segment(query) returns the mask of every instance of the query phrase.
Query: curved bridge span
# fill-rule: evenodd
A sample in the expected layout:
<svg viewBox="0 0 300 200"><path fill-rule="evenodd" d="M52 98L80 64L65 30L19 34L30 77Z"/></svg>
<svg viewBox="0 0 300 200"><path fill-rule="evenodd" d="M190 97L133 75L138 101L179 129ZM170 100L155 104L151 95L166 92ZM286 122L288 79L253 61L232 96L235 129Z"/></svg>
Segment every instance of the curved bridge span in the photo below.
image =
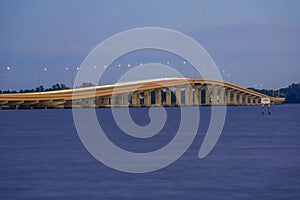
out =
<svg viewBox="0 0 300 200"><path fill-rule="evenodd" d="M261 98L265 97L270 98L272 104L281 103L286 99L271 97L265 95L236 85L221 81L187 78L166 78L162 79L154 79L120 83L90 87L46 92L25 93L11 94L0 94L0 108L8 108L12 109L19 108L68 108L109 107L116 106L124 107L131 106L135 107L144 106L199 106L222 105L257 105L261 104Z"/></svg>

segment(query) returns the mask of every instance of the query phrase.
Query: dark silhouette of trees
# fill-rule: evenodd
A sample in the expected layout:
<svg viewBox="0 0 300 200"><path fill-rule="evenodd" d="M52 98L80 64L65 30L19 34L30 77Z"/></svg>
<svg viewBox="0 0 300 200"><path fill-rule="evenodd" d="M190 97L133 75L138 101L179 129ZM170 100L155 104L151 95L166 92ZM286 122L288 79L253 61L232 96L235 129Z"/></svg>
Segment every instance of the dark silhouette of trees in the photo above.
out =
<svg viewBox="0 0 300 200"><path fill-rule="evenodd" d="M276 90L257 89L253 88L248 88L248 89L265 94L269 96L281 97L285 97L286 98L285 103L300 103L300 83L295 84L294 82L293 84L285 88L283 88Z"/></svg>
<svg viewBox="0 0 300 200"><path fill-rule="evenodd" d="M79 87L79 88L90 87L95 86L93 83L87 82L83 82Z"/></svg>
<svg viewBox="0 0 300 200"><path fill-rule="evenodd" d="M286 94L286 101L284 102L289 103L300 103L300 83L297 84L293 83L293 84L289 86Z"/></svg>

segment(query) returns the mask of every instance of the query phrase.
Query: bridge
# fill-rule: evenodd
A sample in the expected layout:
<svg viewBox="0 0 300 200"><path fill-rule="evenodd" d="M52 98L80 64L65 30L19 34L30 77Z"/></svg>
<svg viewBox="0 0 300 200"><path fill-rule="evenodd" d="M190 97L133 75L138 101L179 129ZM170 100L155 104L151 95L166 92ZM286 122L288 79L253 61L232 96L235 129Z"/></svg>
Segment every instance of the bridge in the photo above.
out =
<svg viewBox="0 0 300 200"><path fill-rule="evenodd" d="M88 108L111 107L139 107L143 106L147 107L154 106L213 106L217 105L221 106L228 105L260 105L262 97L270 98L272 104L277 104L281 103L286 99L272 97L229 83L220 81L191 78L163 78L161 79L154 79L119 83L82 88L77 88L64 90L44 92L4 94L0 94L0 108L16 109L51 108Z"/></svg>

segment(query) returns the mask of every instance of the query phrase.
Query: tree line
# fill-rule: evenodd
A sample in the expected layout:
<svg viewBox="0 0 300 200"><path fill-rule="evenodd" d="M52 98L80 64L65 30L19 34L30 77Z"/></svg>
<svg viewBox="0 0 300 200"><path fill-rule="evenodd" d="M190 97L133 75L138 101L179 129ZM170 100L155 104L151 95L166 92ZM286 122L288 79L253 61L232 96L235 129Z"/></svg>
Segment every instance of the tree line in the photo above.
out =
<svg viewBox="0 0 300 200"><path fill-rule="evenodd" d="M60 90L71 89L71 88L66 86L65 84L61 83L56 83L49 88L45 88L45 87L41 85L41 86L31 89L22 89L18 91L16 90L4 90L3 93L0 89L0 93L6 94L13 93L29 93L38 92L55 91ZM94 84L90 83L83 82L79 87L76 88L79 88L95 86Z"/></svg>
<svg viewBox="0 0 300 200"><path fill-rule="evenodd" d="M259 92L263 94L265 94L269 96L278 97L282 97L286 98L285 102L283 103L300 103L300 83L294 83L285 88L281 88L277 90L269 90L263 89L247 88L254 91Z"/></svg>

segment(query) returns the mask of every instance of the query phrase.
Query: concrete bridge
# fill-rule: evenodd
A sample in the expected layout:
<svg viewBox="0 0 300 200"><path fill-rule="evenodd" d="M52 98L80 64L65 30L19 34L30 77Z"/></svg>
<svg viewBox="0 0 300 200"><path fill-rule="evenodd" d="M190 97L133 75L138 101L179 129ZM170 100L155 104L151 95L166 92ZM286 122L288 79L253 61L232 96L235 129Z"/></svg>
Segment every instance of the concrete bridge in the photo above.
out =
<svg viewBox="0 0 300 200"><path fill-rule="evenodd" d="M261 105L261 98L265 97L270 98L272 104L276 104L281 103L286 99L282 98L269 97L263 94L232 84L220 81L188 78L165 78L163 79L157 79L128 82L82 88L45 92L6 94L0 94L0 108L16 109L20 108L24 109L41 108L80 108L117 107L164 106L192 106L237 105Z"/></svg>

